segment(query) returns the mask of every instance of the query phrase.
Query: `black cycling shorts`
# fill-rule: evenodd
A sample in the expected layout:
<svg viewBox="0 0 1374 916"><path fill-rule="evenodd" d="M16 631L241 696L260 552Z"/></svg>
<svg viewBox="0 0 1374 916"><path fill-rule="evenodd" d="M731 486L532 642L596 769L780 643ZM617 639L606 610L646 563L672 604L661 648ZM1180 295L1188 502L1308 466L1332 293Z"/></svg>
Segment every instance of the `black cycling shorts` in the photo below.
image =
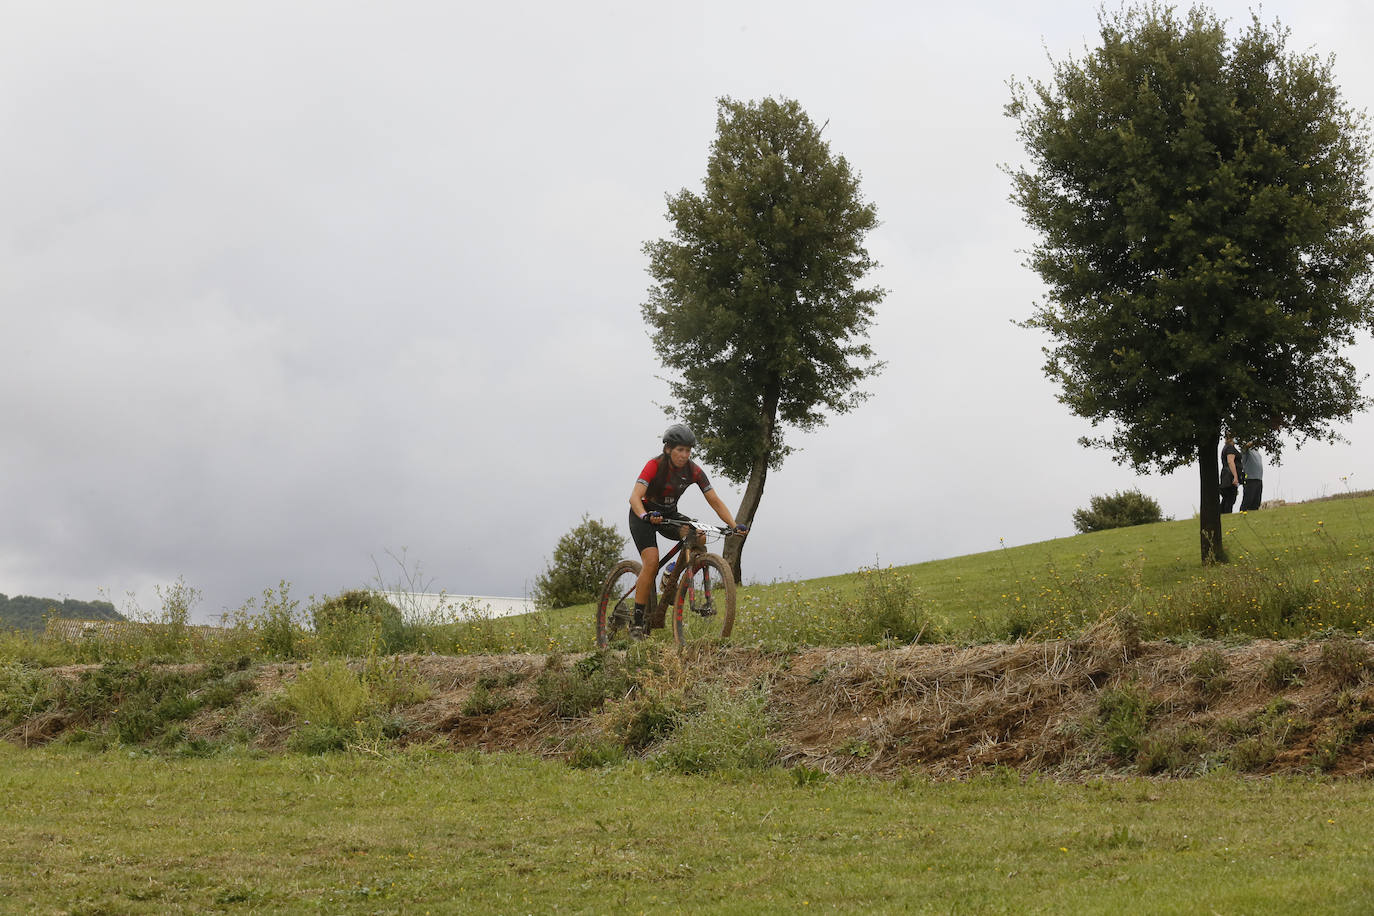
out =
<svg viewBox="0 0 1374 916"><path fill-rule="evenodd" d="M631 508L629 512L629 529L638 554L645 550L658 547L656 535L662 536L671 541L679 541L680 526L664 524L657 525L647 522L636 516ZM662 512L665 519L686 519L686 517L674 512Z"/></svg>

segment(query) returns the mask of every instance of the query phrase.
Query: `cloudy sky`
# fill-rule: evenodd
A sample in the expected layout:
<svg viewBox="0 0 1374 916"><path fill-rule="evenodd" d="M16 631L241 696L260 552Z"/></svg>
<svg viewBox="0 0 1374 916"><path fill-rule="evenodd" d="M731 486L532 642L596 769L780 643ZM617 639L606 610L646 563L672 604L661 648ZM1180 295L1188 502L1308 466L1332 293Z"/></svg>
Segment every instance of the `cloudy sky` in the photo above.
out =
<svg viewBox="0 0 1374 916"><path fill-rule="evenodd" d="M1020 161L1012 122L1002 115L1009 77L1046 77L1049 63L1096 41L1096 7L1088 2L581 2L6 2L0 4L0 535L0 592L154 603L153 586L182 577L205 595L195 615L206 620L285 578L299 597L405 577L451 593L522 596L584 512L622 527L631 484L666 423L659 405L671 401L638 311L649 283L642 243L668 234L664 194L701 187L719 96L796 98L856 170L883 223L868 239L888 290L870 338L887 367L866 405L791 443L801 448L770 478L745 558L747 581L805 577L977 552L1072 533L1071 513L1092 495L1138 485L1180 518L1197 510L1196 470L1142 478L1075 442L1090 428L1060 405L1041 371L1040 337L1011 323L1028 316L1042 289L1019 252L1031 243L998 164ZM1262 10L1292 28L1292 47L1336 54L1336 77L1356 108L1374 105L1374 8L1356 0L1284 0ZM1374 484L1374 417L1343 428L1349 442L1290 451L1266 476L1266 496L1300 499ZM1374 371L1374 348L1366 339L1352 355L1362 373ZM1213 4L1235 23L1248 20L1243 2ZM733 505L741 490L717 481Z"/></svg>

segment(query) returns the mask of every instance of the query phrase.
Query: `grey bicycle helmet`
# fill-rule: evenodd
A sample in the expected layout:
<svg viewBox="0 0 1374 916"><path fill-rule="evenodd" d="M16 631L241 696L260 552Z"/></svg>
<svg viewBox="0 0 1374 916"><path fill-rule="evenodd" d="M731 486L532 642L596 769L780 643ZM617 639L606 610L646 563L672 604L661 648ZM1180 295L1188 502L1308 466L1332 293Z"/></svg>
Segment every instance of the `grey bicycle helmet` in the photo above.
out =
<svg viewBox="0 0 1374 916"><path fill-rule="evenodd" d="M663 444L668 447L674 447L684 445L690 447L694 447L696 443L696 438L691 429L684 424L676 423L667 428L663 435Z"/></svg>

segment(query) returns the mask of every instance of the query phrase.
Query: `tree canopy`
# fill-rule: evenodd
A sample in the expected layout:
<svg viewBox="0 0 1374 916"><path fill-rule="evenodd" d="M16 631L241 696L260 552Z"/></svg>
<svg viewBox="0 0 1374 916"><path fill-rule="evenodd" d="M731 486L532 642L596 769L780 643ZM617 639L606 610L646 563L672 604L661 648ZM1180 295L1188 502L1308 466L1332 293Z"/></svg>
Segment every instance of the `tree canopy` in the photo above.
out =
<svg viewBox="0 0 1374 916"><path fill-rule="evenodd" d="M1255 18L1233 38L1212 12L1198 5L1180 20L1171 8L1152 4L1099 15L1101 45L1082 58L1056 62L1048 82L1014 83L1007 114L1017 120L1030 165L1012 171L1013 198L1040 236L1027 261L1049 288L1027 325L1050 335L1045 372L1061 386L1060 401L1108 431L1083 443L1108 448L1139 469L1171 470L1195 462L1199 471L1203 560L1222 558L1217 453L1222 429L1279 453L1283 434L1296 441L1337 438L1333 426L1368 406L1353 366L1341 351L1374 322L1371 306L1367 123L1344 101L1334 79L1333 60L1287 50L1288 29Z"/></svg>
<svg viewBox="0 0 1374 916"><path fill-rule="evenodd" d="M795 100L773 99L746 103L722 97L718 102L717 128L701 195L684 190L667 198L673 236L645 244L654 283L642 312L661 362L675 377L676 412L694 428L703 460L733 482L748 481L737 521L753 523L768 470L778 468L789 452L785 429L809 430L823 424L827 413L844 413L866 399L859 383L881 369L867 341L867 330L885 291L858 285L875 264L862 244L865 236L877 223L876 208L861 197L858 178L843 156L833 156L819 129ZM741 542L733 539L726 549L738 575Z"/></svg>

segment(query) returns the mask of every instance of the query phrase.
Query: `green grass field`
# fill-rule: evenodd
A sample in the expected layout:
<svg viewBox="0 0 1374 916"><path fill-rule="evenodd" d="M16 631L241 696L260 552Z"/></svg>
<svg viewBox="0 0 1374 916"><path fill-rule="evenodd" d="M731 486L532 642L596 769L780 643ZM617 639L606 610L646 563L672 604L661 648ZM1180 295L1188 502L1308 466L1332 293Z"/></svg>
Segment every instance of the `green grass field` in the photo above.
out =
<svg viewBox="0 0 1374 916"><path fill-rule="evenodd" d="M784 770L710 778L650 774L635 765L585 772L520 756L418 751L379 757L348 755L166 759L125 751L24 750L0 745L0 911L19 913L397 913L654 912L1205 913L1365 913L1374 894L1374 842L1367 827L1374 810L1374 784L1224 777L1179 781L1134 780L1060 784L997 775L960 782L799 779Z"/></svg>

